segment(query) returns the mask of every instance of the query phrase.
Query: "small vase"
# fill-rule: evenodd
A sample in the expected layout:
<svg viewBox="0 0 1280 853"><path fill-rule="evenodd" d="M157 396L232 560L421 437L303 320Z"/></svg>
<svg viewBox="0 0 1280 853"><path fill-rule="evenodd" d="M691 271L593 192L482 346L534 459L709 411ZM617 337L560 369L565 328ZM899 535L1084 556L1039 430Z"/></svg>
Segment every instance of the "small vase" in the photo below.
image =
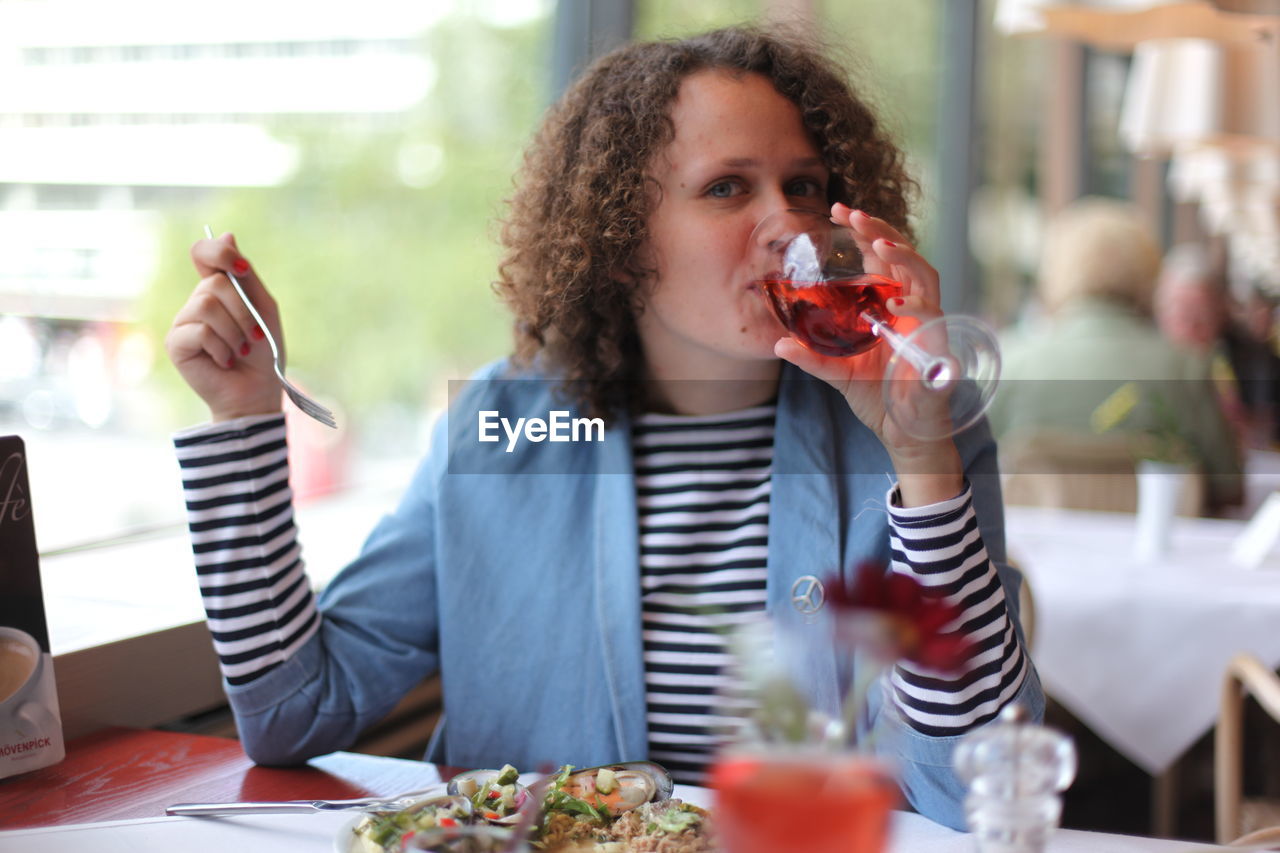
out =
<svg viewBox="0 0 1280 853"><path fill-rule="evenodd" d="M715 794L716 835L726 853L883 853L887 848L892 809L899 803L899 790L890 768L883 761L857 752L837 753L801 747L733 750L721 756L712 767L710 782Z"/></svg>
<svg viewBox="0 0 1280 853"><path fill-rule="evenodd" d="M1137 467L1137 504L1136 535L1134 545L1135 556L1144 561L1156 559L1169 551L1173 526L1180 499L1191 472L1186 465L1150 460L1139 460Z"/></svg>

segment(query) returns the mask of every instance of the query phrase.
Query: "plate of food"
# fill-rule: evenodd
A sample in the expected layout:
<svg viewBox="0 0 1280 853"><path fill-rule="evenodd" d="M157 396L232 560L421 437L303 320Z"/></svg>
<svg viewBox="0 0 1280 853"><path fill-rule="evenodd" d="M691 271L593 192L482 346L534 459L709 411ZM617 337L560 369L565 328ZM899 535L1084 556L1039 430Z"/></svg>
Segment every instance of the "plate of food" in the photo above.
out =
<svg viewBox="0 0 1280 853"><path fill-rule="evenodd" d="M647 853L660 850L682 853L708 853L715 850L713 826L708 811L700 806L673 796L676 789L667 770L651 762L628 762L583 769L562 766L545 786L540 817L528 840L528 849L542 853ZM372 810L345 824L336 839L336 853L400 853L414 850L477 853L504 849L530 795L516 769L508 765L500 770L475 770L460 774L448 783L449 796L425 800L398 810Z"/></svg>

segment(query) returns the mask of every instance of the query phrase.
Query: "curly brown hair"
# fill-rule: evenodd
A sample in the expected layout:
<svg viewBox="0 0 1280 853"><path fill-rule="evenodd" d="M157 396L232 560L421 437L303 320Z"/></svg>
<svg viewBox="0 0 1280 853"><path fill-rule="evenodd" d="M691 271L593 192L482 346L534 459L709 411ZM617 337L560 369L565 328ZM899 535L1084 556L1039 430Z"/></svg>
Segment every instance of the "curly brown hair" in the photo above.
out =
<svg viewBox="0 0 1280 853"><path fill-rule="evenodd" d="M643 363L635 319L643 307L644 286L655 273L641 262L647 221L658 200L649 171L654 159L675 137L670 112L684 78L706 68L764 75L798 110L830 173L829 202L839 201L883 219L909 236L908 196L916 186L905 170L901 153L844 75L813 40L791 33L736 26L681 40L661 40L626 45L595 61L549 111L526 152L500 233L506 251L494 286L515 313L515 364L536 366L563 379L570 396L591 415L608 419L639 404Z"/></svg>

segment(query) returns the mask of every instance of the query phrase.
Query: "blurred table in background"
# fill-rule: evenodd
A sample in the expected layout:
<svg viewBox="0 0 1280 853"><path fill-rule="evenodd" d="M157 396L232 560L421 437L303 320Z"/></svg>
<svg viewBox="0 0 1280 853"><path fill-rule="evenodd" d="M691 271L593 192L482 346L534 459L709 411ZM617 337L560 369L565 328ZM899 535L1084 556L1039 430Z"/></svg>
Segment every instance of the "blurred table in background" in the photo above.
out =
<svg viewBox="0 0 1280 853"><path fill-rule="evenodd" d="M1280 665L1280 552L1271 552L1258 569L1243 569L1230 561L1231 546L1246 524L1240 520L1177 518L1169 554L1144 562L1134 557L1135 515L1006 506L1008 553L1026 573L1035 601L1036 624L1033 657L1047 693L1125 757L1157 778L1216 722L1221 683L1228 661L1238 652L1251 652L1272 669Z"/></svg>
<svg viewBox="0 0 1280 853"><path fill-rule="evenodd" d="M1036 635L1033 656L1047 691L1136 764L1153 774L1163 770L1215 722L1222 674L1234 653L1248 651L1273 668L1280 662L1280 553L1272 553L1257 570L1240 568L1230 561L1230 549L1243 521L1177 518L1169 554L1145 563L1133 557L1134 515L1008 506L1006 522L1010 554L1026 572L1036 603Z"/></svg>

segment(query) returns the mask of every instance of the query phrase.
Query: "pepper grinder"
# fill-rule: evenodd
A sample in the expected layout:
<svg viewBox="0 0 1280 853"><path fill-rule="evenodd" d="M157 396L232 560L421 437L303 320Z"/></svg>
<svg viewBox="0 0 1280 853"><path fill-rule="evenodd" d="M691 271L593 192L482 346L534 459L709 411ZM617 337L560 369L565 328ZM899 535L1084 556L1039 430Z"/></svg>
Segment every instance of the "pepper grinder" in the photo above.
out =
<svg viewBox="0 0 1280 853"><path fill-rule="evenodd" d="M1075 778L1077 759L1074 743L1069 737L1051 728L1031 723L1024 708L1011 705L1004 707L996 721L965 736L956 748L953 758L957 774L970 788L964 804L969 830L976 836L978 853L1041 853L1060 821L1062 804L1060 795Z"/></svg>

